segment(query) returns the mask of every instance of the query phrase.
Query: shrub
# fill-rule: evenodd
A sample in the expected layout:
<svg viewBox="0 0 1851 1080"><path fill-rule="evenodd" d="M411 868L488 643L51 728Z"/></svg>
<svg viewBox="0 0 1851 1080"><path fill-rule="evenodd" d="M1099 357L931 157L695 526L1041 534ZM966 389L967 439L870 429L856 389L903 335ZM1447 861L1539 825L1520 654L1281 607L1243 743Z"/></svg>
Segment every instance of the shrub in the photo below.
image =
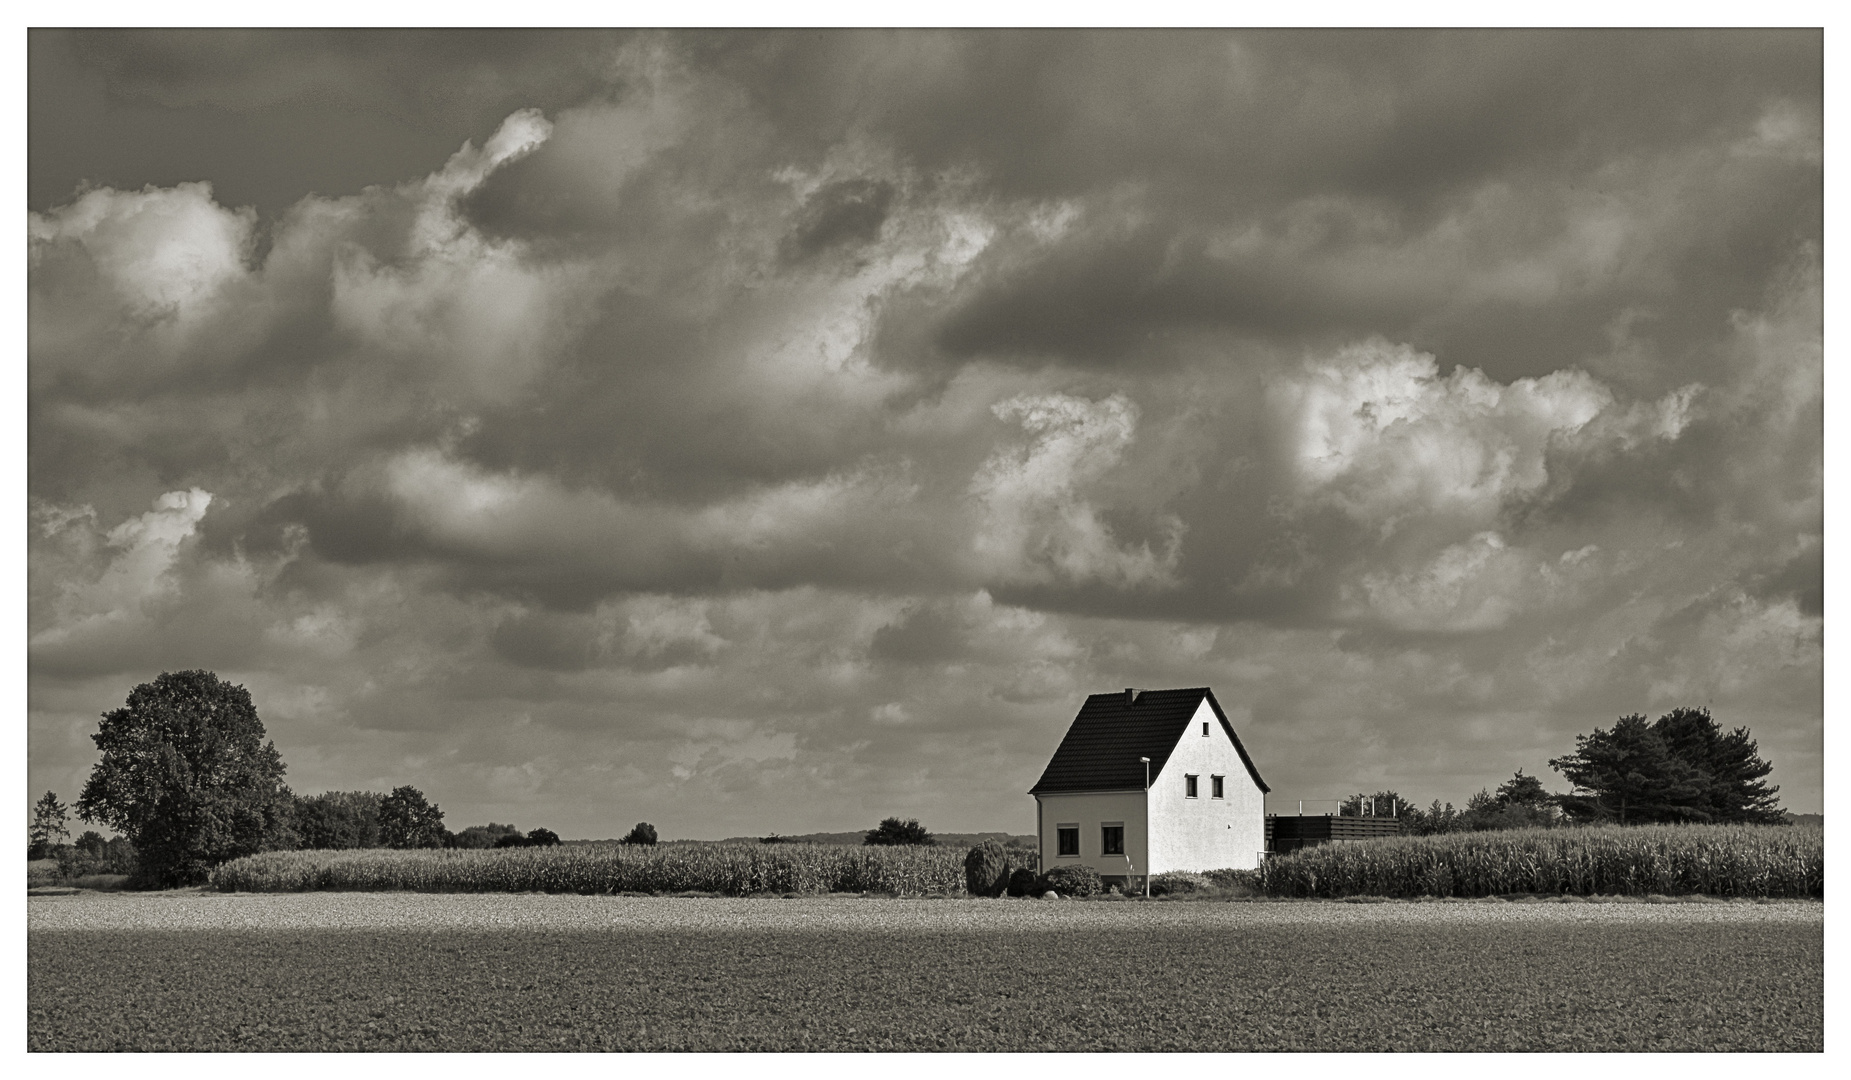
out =
<svg viewBox="0 0 1851 1080"><path fill-rule="evenodd" d="M101 875L118 877L135 875L139 868L134 846L125 838L118 837L106 840L93 831L87 831L74 845L59 848L56 854L57 869L56 876L61 883L72 883L79 879Z"/></svg>
<svg viewBox="0 0 1851 1080"><path fill-rule="evenodd" d="M1038 877L1035 871L1026 867L1014 869L1010 876L1007 888L1008 895L1015 897L1034 895L1041 891L1037 889Z"/></svg>
<svg viewBox="0 0 1851 1080"><path fill-rule="evenodd" d="M1097 871L1089 866L1072 865L1055 867L1042 876L1038 884L1037 892L1054 891L1063 896L1091 896L1102 892L1104 888L1103 882Z"/></svg>
<svg viewBox="0 0 1851 1080"><path fill-rule="evenodd" d="M1213 891L1216 887L1209 878L1202 874L1190 872L1173 871L1152 875L1149 884L1149 891L1151 896L1176 895L1185 895Z"/></svg>
<svg viewBox="0 0 1851 1080"><path fill-rule="evenodd" d="M967 891L974 896L993 897L1002 895L1008 886L1013 869L1009 854L1001 844L993 840L986 840L968 851L964 861L965 883Z"/></svg>
<svg viewBox="0 0 1851 1080"><path fill-rule="evenodd" d="M1204 872L1203 876L1219 890L1239 895L1253 895L1259 891L1259 871L1246 869L1218 869Z"/></svg>
<svg viewBox="0 0 1851 1080"><path fill-rule="evenodd" d="M619 842L624 844L651 846L658 844L658 835L654 826L646 822L640 822Z"/></svg>

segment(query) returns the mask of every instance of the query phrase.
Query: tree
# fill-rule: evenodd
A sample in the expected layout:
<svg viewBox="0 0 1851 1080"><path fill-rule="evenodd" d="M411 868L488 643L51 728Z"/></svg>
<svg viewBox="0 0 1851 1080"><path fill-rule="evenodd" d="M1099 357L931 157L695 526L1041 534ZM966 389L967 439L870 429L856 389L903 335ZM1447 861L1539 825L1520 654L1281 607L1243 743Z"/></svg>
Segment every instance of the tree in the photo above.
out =
<svg viewBox="0 0 1851 1080"><path fill-rule="evenodd" d="M1773 766L1758 755L1758 747L1745 726L1725 733L1705 708L1678 708L1660 718L1654 726L1673 754L1706 775L1702 807L1713 821L1756 823L1784 823L1787 815L1778 807L1777 786L1770 787L1763 780L1771 771Z"/></svg>
<svg viewBox="0 0 1851 1080"><path fill-rule="evenodd" d="M1383 817L1404 817L1416 810L1415 806L1392 791L1381 791L1372 796L1359 793L1344 800L1339 809L1339 815L1352 817L1368 815Z"/></svg>
<svg viewBox="0 0 1851 1080"><path fill-rule="evenodd" d="M350 792L326 792L297 801L295 825L300 845L303 849L334 850L374 848L380 846L379 811L385 796L377 792L354 791Z"/></svg>
<svg viewBox="0 0 1851 1080"><path fill-rule="evenodd" d="M625 844L654 845L658 842L657 832L654 826L646 822L639 822L620 842Z"/></svg>
<svg viewBox="0 0 1851 1080"><path fill-rule="evenodd" d="M439 848L444 846L447 833L442 824L443 815L439 807L428 802L421 791L407 785L396 788L381 800L378 813L379 840L382 845L391 848Z"/></svg>
<svg viewBox="0 0 1851 1080"><path fill-rule="evenodd" d="M34 806L33 820L29 830L29 859L41 859L51 857L57 847L70 837L66 824L68 811L66 806L60 802L54 792L48 791Z"/></svg>
<svg viewBox="0 0 1851 1080"><path fill-rule="evenodd" d="M450 846L465 849L480 849L500 846L499 841L509 837L520 838L520 830L512 824L504 825L491 822L486 825L468 827L455 834Z"/></svg>
<svg viewBox="0 0 1851 1080"><path fill-rule="evenodd" d="M1494 797L1495 804L1502 809L1517 806L1548 807L1554 804L1555 796L1545 790L1539 778L1527 775L1519 768L1511 779L1500 785Z"/></svg>
<svg viewBox="0 0 1851 1080"><path fill-rule="evenodd" d="M1724 734L1706 710L1679 708L1650 724L1638 713L1623 717L1611 728L1576 737L1576 752L1549 762L1575 786L1574 793L1558 798L1564 813L1577 821L1615 821L1622 824L1662 822L1782 822L1775 793L1779 790L1761 781L1773 767L1758 756L1758 749L1745 727Z"/></svg>
<svg viewBox="0 0 1851 1080"><path fill-rule="evenodd" d="M899 846L910 845L933 846L937 842L916 819L901 820L896 817L890 817L883 820L878 827L865 833L864 846Z"/></svg>
<svg viewBox="0 0 1851 1080"><path fill-rule="evenodd" d="M77 803L78 814L87 822L106 824L126 836L138 854L141 882L159 887L202 883L214 865L259 851L294 848L293 795L283 783L284 764L273 743L264 741L265 729L245 688L223 681L210 671L192 670L164 674L131 690L124 707L103 715L99 732L92 737L102 754Z"/></svg>

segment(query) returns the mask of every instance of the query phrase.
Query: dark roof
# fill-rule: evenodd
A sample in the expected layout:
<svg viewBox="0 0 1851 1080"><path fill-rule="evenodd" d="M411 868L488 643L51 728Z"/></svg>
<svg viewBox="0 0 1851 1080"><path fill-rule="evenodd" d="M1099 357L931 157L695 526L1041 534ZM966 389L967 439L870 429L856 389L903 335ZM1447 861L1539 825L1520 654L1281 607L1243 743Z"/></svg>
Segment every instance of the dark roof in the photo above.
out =
<svg viewBox="0 0 1851 1080"><path fill-rule="evenodd" d="M1090 695L1030 794L1088 791L1143 790L1146 776L1140 757L1150 757L1150 777L1157 777L1205 696L1260 791L1270 792L1209 688L1139 690L1134 703L1126 691Z"/></svg>

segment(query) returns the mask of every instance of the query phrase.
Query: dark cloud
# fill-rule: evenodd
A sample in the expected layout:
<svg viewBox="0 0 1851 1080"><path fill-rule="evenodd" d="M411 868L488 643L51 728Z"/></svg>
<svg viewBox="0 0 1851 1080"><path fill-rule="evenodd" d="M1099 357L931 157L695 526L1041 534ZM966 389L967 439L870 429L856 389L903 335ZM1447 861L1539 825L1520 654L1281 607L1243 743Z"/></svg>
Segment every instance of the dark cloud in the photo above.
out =
<svg viewBox="0 0 1851 1080"><path fill-rule="evenodd" d="M1625 713L1699 703L1754 729L1796 809L1818 806L1823 569L1822 43L1818 32L48 32L29 34L29 681L33 785L67 792L82 782L94 716L162 667L211 667L251 685L303 791L419 784L464 823L494 818L606 836L646 817L672 835L837 829L899 811L941 828L1025 828L1021 795L1084 694L1121 685L1213 685L1283 799L1386 786L1457 802L1520 767L1541 776L1578 733Z"/></svg>

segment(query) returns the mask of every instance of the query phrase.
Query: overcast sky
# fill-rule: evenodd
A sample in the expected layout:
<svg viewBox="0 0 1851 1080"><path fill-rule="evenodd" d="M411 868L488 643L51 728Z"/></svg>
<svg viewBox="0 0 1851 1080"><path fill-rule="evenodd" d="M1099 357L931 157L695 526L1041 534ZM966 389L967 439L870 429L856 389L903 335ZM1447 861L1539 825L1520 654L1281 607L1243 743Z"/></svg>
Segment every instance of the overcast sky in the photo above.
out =
<svg viewBox="0 0 1851 1080"><path fill-rule="evenodd" d="M648 819L670 838L865 828L894 813L945 831L1033 831L1031 785L1089 692L1211 685L1282 806L1378 788L1457 803L1522 769L1566 789L1545 762L1622 715L1696 704L1755 733L1790 811L1822 808L1821 36L1817 32L516 34L40 32L29 34L29 790L74 798L90 770L97 717L158 672L203 666L249 688L298 792L419 786L458 828L491 820L603 838Z"/></svg>

